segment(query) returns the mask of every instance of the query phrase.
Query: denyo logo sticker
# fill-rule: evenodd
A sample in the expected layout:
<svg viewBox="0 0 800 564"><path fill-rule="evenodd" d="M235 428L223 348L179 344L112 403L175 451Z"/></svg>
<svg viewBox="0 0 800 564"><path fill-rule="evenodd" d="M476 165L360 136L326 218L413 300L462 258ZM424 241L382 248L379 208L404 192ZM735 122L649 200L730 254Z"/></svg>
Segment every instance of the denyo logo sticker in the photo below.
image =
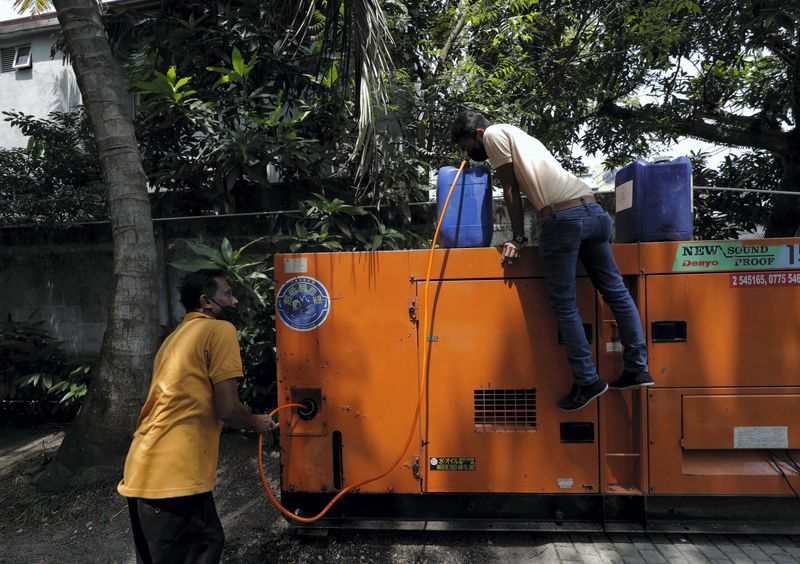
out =
<svg viewBox="0 0 800 564"><path fill-rule="evenodd" d="M324 323L330 311L330 298L327 290L322 283L312 277L300 276L288 280L281 287L277 296L277 308L280 319L289 327L297 331L311 331Z"/></svg>

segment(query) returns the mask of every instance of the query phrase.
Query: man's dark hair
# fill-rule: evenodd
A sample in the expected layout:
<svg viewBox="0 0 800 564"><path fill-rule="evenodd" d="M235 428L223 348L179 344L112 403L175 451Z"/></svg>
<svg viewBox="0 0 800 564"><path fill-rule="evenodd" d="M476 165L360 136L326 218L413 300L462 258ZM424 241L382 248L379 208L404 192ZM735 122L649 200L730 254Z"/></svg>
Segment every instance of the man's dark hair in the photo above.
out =
<svg viewBox="0 0 800 564"><path fill-rule="evenodd" d="M186 311L193 311L201 307L199 300L202 295L213 296L216 292L219 286L216 278L227 278L227 272L222 269L202 269L197 271L186 274L181 280L179 288L180 294L180 299Z"/></svg>
<svg viewBox="0 0 800 564"><path fill-rule="evenodd" d="M451 142L458 144L464 140L474 137L477 129L486 129L491 124L486 117L480 113L473 111L464 111L456 118L451 127Z"/></svg>

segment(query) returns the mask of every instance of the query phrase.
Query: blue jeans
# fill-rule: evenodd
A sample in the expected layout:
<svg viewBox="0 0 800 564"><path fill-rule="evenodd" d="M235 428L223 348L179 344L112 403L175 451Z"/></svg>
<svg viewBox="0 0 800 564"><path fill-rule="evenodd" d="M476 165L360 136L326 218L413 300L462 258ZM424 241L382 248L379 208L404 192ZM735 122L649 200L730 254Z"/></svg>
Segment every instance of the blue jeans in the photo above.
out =
<svg viewBox="0 0 800 564"><path fill-rule="evenodd" d="M572 370L575 384L588 385L595 383L599 378L591 357L591 352L578 311L576 295L576 265L579 257L593 284L613 312L619 328L621 341L624 347L623 357L625 369L636 374L647 370L647 351L638 311L621 277L610 247L611 231L611 219L598 203L591 203L551 214L541 220L539 251L544 268L550 304L554 312Z"/></svg>

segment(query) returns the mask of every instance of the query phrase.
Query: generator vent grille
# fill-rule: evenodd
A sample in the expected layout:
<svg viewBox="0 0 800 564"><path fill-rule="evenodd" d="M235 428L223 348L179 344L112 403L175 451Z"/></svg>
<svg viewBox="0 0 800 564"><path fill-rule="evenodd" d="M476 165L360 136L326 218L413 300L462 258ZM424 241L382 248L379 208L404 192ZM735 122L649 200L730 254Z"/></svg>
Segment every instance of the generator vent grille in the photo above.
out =
<svg viewBox="0 0 800 564"><path fill-rule="evenodd" d="M474 428L476 432L535 432L537 427L536 412L536 389L532 388L525 389L474 389Z"/></svg>

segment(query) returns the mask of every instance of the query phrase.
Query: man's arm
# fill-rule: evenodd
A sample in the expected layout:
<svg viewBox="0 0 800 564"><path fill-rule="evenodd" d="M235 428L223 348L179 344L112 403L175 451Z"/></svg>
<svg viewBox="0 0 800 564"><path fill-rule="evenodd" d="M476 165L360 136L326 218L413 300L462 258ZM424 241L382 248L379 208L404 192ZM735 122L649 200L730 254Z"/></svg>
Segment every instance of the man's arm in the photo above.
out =
<svg viewBox="0 0 800 564"><path fill-rule="evenodd" d="M224 380L214 385L214 403L217 414L226 425L237 428L256 431L262 435L278 426L273 419L267 415L259 415L253 414L240 402L236 378Z"/></svg>
<svg viewBox="0 0 800 564"><path fill-rule="evenodd" d="M496 170L502 184L505 204L509 213L512 229L514 235L524 235L524 215L522 201L520 191L516 181L512 163L508 163L497 168ZM503 253L504 260L507 259L509 263L518 256L522 245L517 243L512 240L504 244Z"/></svg>

